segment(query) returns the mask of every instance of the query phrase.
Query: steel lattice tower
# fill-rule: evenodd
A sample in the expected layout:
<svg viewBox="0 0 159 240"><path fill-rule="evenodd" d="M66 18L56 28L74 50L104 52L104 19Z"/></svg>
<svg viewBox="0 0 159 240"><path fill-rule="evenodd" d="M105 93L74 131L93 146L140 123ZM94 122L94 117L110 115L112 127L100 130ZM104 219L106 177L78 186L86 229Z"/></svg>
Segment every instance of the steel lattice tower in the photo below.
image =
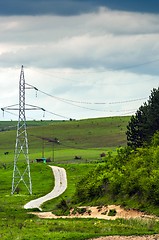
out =
<svg viewBox="0 0 159 240"><path fill-rule="evenodd" d="M25 107L25 82L23 66L22 64L19 85L19 109L18 107L19 113L19 117L17 127L17 132L15 148L14 165L13 173L12 186L12 195L16 191L20 182L23 182L30 194L32 194L32 185L30 171L29 157L28 150L28 142L26 126Z"/></svg>

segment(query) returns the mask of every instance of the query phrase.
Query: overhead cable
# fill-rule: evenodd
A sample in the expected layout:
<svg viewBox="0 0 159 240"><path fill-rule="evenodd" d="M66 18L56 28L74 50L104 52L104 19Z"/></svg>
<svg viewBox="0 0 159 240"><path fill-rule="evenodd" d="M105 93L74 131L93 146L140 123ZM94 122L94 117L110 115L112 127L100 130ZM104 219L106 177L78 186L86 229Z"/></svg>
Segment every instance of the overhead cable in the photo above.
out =
<svg viewBox="0 0 159 240"><path fill-rule="evenodd" d="M116 67L112 68L114 67L111 68L109 67L105 69L101 69L89 71L82 71L82 70L75 72L70 72L73 74L85 74L100 73L114 70L115 71L120 70L124 70L128 69L135 68L146 65L157 62L159 61L159 59L152 59L154 60L147 61L140 63L129 65L121 67ZM61 73L61 71L54 71L54 73ZM64 79L65 78L57 77L58 78ZM38 70L38 72L43 72L39 70ZM49 73L48 75L52 76L50 75L53 75ZM65 73L64 71L63 73ZM66 73L68 73L67 71Z"/></svg>
<svg viewBox="0 0 159 240"><path fill-rule="evenodd" d="M53 98L58 99L56 100L62 101L66 103L68 102L71 103L78 103L82 104L95 105L104 105L115 104L119 104L131 102L140 101L148 98L146 98L146 97L134 99L120 101L106 102L97 102L81 101L73 100L69 99L61 98L45 92L27 83L25 84L31 87L37 91L41 92L41 93ZM79 105L74 105L77 106Z"/></svg>

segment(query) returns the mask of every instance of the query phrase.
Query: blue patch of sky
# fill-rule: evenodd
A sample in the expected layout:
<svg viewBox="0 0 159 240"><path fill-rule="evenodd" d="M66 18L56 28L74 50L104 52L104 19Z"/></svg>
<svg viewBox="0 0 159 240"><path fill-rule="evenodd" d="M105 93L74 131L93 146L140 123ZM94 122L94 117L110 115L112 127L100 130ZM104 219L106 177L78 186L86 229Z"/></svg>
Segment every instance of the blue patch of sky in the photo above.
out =
<svg viewBox="0 0 159 240"><path fill-rule="evenodd" d="M26 0L12 0L14 1L6 0L0 0L0 14L1 16L14 15L44 15L49 14L70 16L71 15L81 14L82 13L95 11L100 7L107 7L113 10L118 10L125 11L154 13L159 13L159 1L157 0L101 0Z"/></svg>

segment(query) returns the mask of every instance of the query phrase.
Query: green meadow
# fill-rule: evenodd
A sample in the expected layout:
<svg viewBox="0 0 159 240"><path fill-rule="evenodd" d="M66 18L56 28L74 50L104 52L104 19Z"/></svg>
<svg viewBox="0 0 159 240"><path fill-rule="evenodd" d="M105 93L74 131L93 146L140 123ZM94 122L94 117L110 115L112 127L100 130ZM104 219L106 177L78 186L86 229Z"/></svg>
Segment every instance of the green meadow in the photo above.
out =
<svg viewBox="0 0 159 240"><path fill-rule="evenodd" d="M118 147L126 145L126 137L125 133L127 124L130 117L111 117L109 118L90 119L75 121L27 121L27 128L30 159L33 160L36 158L39 158L43 156L51 159L58 163L64 162L64 163L72 161L76 155L81 157L82 161L87 162L85 161L97 160L101 152L112 152ZM2 160L11 162L13 157L10 155L14 153L15 142L16 136L16 122L12 121L7 122L0 122L0 156ZM59 140L59 144L52 142L55 138ZM7 156L3 154L6 152L10 152Z"/></svg>
<svg viewBox="0 0 159 240"><path fill-rule="evenodd" d="M35 159L44 157L51 160L50 165L55 165L63 167L66 169L68 181L68 188L61 196L46 203L41 207L45 211L51 211L56 214L66 214L63 203L69 204L72 200L76 190L76 185L87 173L95 168L99 165L103 165L105 160L99 155L104 152L108 156L116 155L116 149L122 146L126 146L126 137L125 133L127 124L130 118L128 117L115 117L111 118L90 119L75 121L33 121L27 122L27 129L29 145L29 153L32 183L33 187L33 194L29 195L26 189L23 185L19 185L19 192L11 196L11 187L13 168L14 151L16 135L16 122L12 121L0 122L0 239L18 239L22 240L33 239L53 239L60 240L64 239L73 240L82 240L100 236L115 235L139 235L159 233L159 223L153 219L148 221L131 219L130 220L120 219L111 221L95 219L41 219L31 214L29 210L25 210L23 206L32 199L42 196L51 191L54 185L54 180L51 169L48 164L36 163ZM59 143L51 141L58 138ZM75 160L75 156L81 157Z"/></svg>

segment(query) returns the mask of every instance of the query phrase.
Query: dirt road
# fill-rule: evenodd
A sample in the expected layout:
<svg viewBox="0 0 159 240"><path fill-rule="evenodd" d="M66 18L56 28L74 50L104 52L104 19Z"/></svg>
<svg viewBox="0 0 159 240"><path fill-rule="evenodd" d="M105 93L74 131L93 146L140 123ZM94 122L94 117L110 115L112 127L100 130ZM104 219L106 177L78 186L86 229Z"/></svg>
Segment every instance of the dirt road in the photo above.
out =
<svg viewBox="0 0 159 240"><path fill-rule="evenodd" d="M91 240L159 240L159 235L157 234L158 235L153 235L137 236L111 236L98 238L90 239Z"/></svg>
<svg viewBox="0 0 159 240"><path fill-rule="evenodd" d="M50 166L52 169L54 175L55 181L55 185L52 191L46 195L37 199L33 200L32 200L25 205L24 208L26 209L30 209L37 208L41 210L42 210L40 206L45 202L52 199L57 197L63 193L66 190L67 186L67 178L65 169L63 168L58 167L54 166Z"/></svg>

